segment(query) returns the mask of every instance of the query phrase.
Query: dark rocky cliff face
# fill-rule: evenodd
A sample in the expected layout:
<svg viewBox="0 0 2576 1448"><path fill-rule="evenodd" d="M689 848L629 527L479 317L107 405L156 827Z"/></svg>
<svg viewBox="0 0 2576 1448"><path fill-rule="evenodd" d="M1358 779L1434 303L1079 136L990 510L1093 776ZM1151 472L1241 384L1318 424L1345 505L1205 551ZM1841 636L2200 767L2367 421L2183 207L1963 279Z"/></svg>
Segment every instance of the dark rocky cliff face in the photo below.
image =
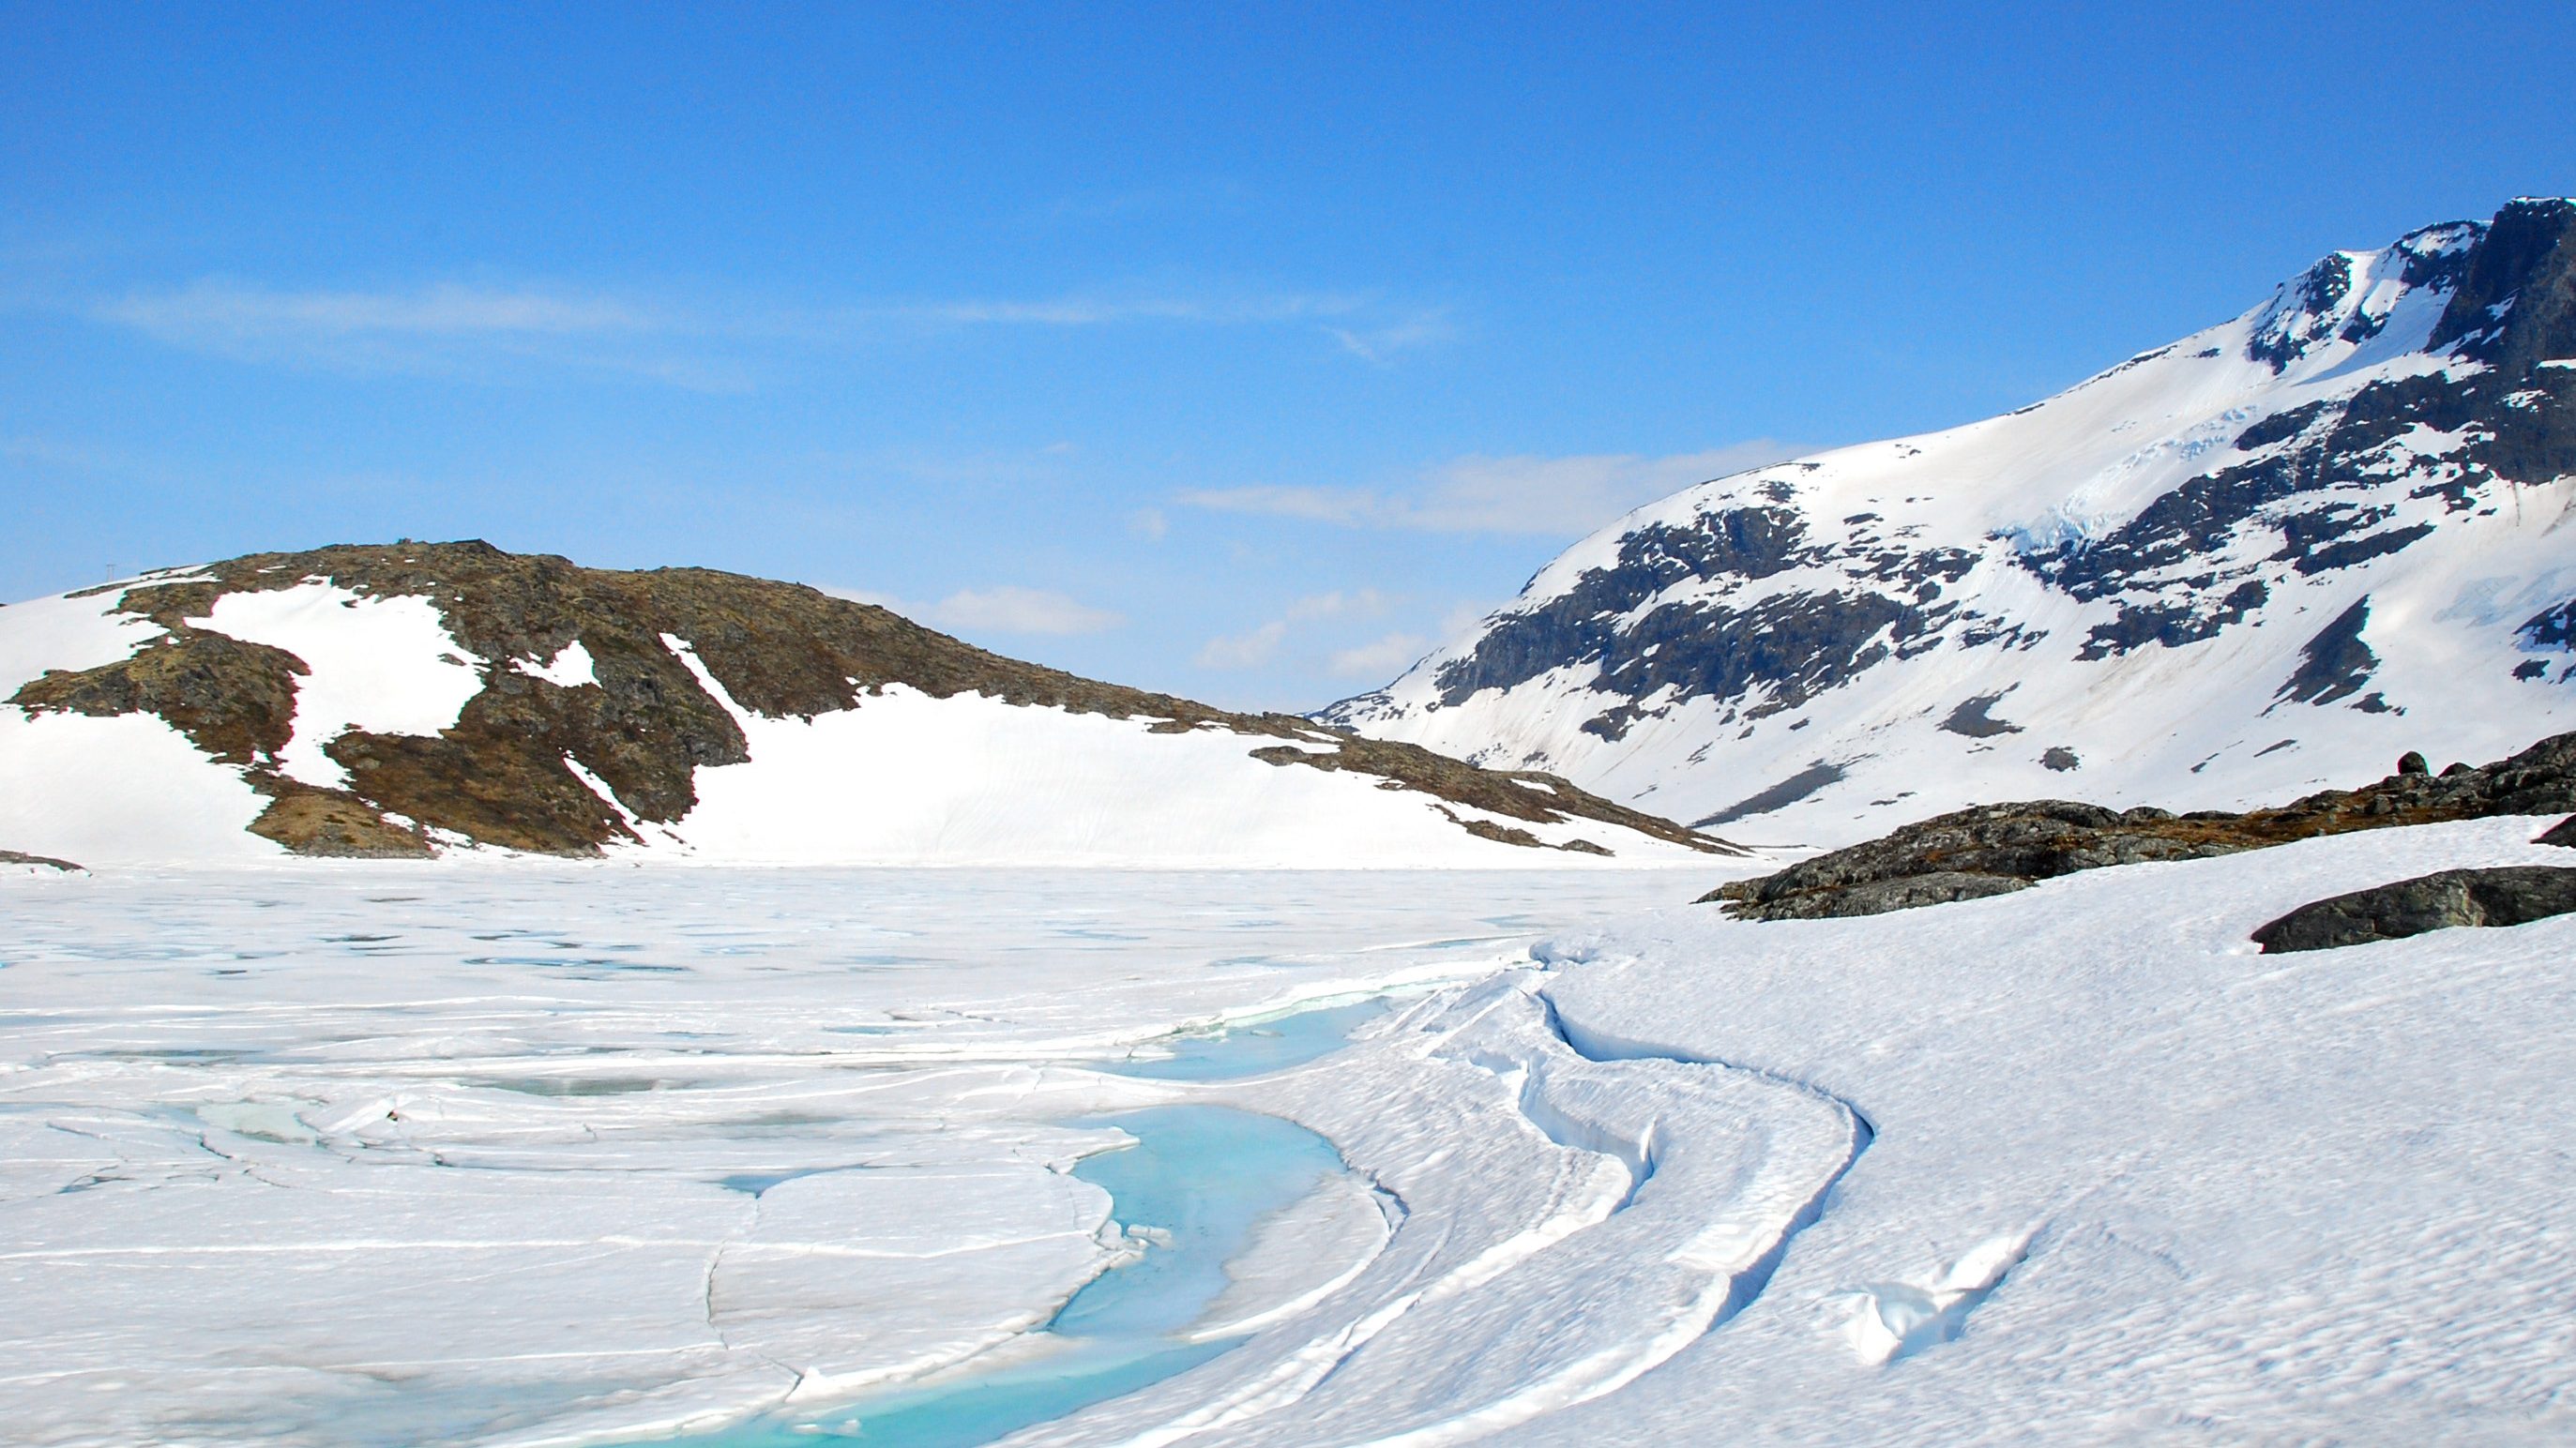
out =
<svg viewBox="0 0 2576 1448"><path fill-rule="evenodd" d="M2462 376L2429 375L2370 383L2345 400L2316 403L2266 418L2238 435L2233 450L2262 457L2212 470L2169 492L2111 534L2023 554L2023 565L2078 599L2117 601L2119 617L2094 629L2086 651L2095 658L2124 652L2150 641L2177 644L2211 636L2265 601L2264 565L2284 565L2301 577L2337 570L2401 551L2433 533L2431 522L2388 526L2394 510L2384 502L2360 503L2348 495L2378 492L2411 462L2396 446L2416 430L2464 435L2439 468L2425 468L2410 495L2456 514L2487 506L2499 487L2553 479L2576 468L2576 369L2542 365L2576 351L2576 206L2561 200L2509 204L2470 247L2421 268L2424 283L2456 285L2426 347L2485 365ZM2278 529L2280 544L2257 563L2207 565L2255 529ZM2254 355L2278 365L2298 352L2266 352L2258 335Z"/></svg>
<svg viewBox="0 0 2576 1448"><path fill-rule="evenodd" d="M339 547L237 558L199 570L193 579L129 588L119 607L169 631L125 660L81 672L49 671L8 701L29 711L159 715L272 801L252 829L304 855L402 856L433 853L437 831L508 849L584 856L635 831L566 764L572 760L604 784L636 824L677 822L696 804L695 771L748 759L744 732L664 639L683 640L739 707L766 718L808 717L857 707L864 696L900 684L940 699L973 692L1015 704L1150 721L1155 733L1211 728L1284 741L1254 755L1274 765L1348 771L1532 824L1584 817L1710 852L1731 848L1666 821L1601 800L1549 777L1490 772L1411 746L1358 740L1292 716L1235 714L1000 657L914 624L885 609L831 597L807 587L694 568L625 572L581 568L559 557L511 555L482 542ZM482 687L451 728L434 737L346 732L326 749L350 774L347 789L323 788L284 776L276 759L291 737L302 659L192 625L225 594L287 588L320 578L367 597L419 596L433 603L457 642L484 660ZM592 658L594 682L565 687L512 666L552 659L577 641ZM1538 844L1528 833L1478 820L1463 827L1509 843Z"/></svg>
<svg viewBox="0 0 2576 1448"><path fill-rule="evenodd" d="M1571 589L1535 607L1506 614L1482 637L1470 655L1446 664L1435 677L1443 703L1455 705L1483 689L1507 689L1562 666L1585 668L1595 690L1637 701L1660 692L1669 703L1702 696L1738 698L1760 687L1768 696L1754 707L1758 716L1793 708L1815 693L1905 650L1960 616L1958 604L1942 601L1942 584L1955 583L1975 565L1973 557L1958 549L1915 549L1863 527L1842 539L1812 540L1800 515L1785 508L1747 507L1711 515L1700 528L1647 527L1623 538L1615 566L1586 572ZM1629 616L1677 583L1767 578L1794 568L1838 568L1862 585L1847 592L1786 594L1742 608L1726 602L1672 603ZM1636 715L1615 707L1585 724L1586 730L1615 740Z"/></svg>

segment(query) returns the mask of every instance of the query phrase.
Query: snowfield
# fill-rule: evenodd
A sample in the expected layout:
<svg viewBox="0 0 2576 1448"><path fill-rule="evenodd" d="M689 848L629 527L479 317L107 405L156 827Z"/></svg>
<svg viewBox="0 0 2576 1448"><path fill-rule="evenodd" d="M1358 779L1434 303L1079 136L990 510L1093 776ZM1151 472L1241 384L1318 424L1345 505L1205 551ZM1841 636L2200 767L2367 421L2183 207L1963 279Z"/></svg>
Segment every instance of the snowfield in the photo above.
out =
<svg viewBox="0 0 2576 1448"><path fill-rule="evenodd" d="M1680 903L1744 864L1676 871L1194 874L366 864L1 876L0 1037L0 1420L22 1442L775 1442L803 1422L849 1432L892 1393L961 1391L1074 1351L1048 1323L1077 1290L1182 1252L1157 1226L1120 1223L1094 1169L1129 1136L1102 1117L1174 1106L1260 1112L1320 1133L1342 1158L1250 1231L1168 1375L1019 1433L1022 1444L2110 1441L2560 1442L2576 1430L2576 1213L2563 1125L2576 1098L2576 917L2277 958L2255 954L2247 932L2306 900L2445 867L2568 861L2526 840L2548 821L2509 819L2342 836L2214 860L2091 871L2008 897L1861 919L1750 925ZM1303 1060L1294 1010L1394 993L1341 1050ZM1195 1070L1225 1021L1263 1075Z"/></svg>
<svg viewBox="0 0 2576 1448"><path fill-rule="evenodd" d="M1334 753L1335 737L1317 729L1306 746L1212 725L1157 733L1158 720L1022 704L968 691L943 698L894 682L847 708L806 716L766 717L738 704L683 638L661 639L743 734L749 758L694 768L695 805L668 823L636 819L607 784L567 754L565 767L631 833L606 846L611 856L712 864L1179 868L1543 868L1672 863L1705 857L1691 847L1598 818L1521 819L1354 771L1284 766L1255 757L1263 749ZM216 759L155 713L92 714L0 705L0 847L99 865L184 865L286 858L286 847L249 829L273 804L239 763ZM324 751L347 731L425 738L453 730L490 675L519 674L565 690L595 684L594 659L577 639L550 659L492 662L457 641L429 597L373 596L315 577L279 589L225 593L188 628L293 654L292 733L272 763L282 778L330 790L351 786L350 771ZM0 702L49 670L77 671L123 660L162 635L160 626L116 611L131 587L189 581L176 572L0 608ZM473 850L473 840L433 830L441 848Z"/></svg>

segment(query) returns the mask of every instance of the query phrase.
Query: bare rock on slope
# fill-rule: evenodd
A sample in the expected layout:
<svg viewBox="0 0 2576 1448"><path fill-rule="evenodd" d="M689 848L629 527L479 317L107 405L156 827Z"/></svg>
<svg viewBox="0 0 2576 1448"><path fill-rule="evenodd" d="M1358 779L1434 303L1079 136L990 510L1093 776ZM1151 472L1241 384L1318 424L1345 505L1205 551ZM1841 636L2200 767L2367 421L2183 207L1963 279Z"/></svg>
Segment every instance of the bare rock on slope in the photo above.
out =
<svg viewBox="0 0 2576 1448"><path fill-rule="evenodd" d="M2479 768L2457 765L2433 775L2411 751L2397 773L2353 791L2324 791L2279 808L2239 813L2204 811L2179 816L2153 807L2120 811L2067 800L1977 806L1904 827L1884 837L1819 856L1770 875L1728 884L1702 898L1741 918L1769 920L1864 915L2005 893L2076 871L2141 862L2209 857L2353 830L2505 815L2562 813L2576 808L2576 733L2556 735L2506 760ZM2540 837L2548 843L2576 843L2576 819Z"/></svg>

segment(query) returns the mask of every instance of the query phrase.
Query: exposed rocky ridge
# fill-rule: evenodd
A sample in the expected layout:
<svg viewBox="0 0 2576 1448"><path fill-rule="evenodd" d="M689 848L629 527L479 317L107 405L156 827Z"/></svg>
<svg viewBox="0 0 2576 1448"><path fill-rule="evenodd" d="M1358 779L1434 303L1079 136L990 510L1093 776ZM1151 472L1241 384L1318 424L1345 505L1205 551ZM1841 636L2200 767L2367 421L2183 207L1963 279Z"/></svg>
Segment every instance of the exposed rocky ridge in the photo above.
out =
<svg viewBox="0 0 2576 1448"><path fill-rule="evenodd" d="M1882 838L1818 856L1770 875L1725 885L1703 897L1742 919L1771 920L1857 916L2007 893L2076 871L2150 861L2210 857L2355 830L2497 816L2576 812L2576 733L2556 735L2506 760L2478 768L2457 764L2434 776L2419 755L2408 754L2397 773L2354 790L2320 792L2279 808L2237 813L2206 811L2179 815L2157 808L2115 810L2078 802L2050 800L1981 806L1903 827ZM2540 837L2548 843L2576 843L2576 817Z"/></svg>
<svg viewBox="0 0 2576 1448"><path fill-rule="evenodd" d="M585 855L635 834L634 825L679 821L696 803L695 770L747 760L745 733L664 638L681 640L738 707L764 718L809 717L856 707L863 697L898 684L939 699L971 693L1022 705L1150 721L1154 733L1217 729L1283 741L1255 756L1277 766L1349 771L1534 825L1586 818L1712 853L1733 847L1541 775L1487 772L1412 745L1359 740L1294 716L1236 714L1004 658L919 626L887 610L795 585L694 568L628 572L582 568L556 556L516 556L481 542L338 547L236 558L166 582L127 586L116 608L167 630L126 659L78 672L54 671L24 685L9 702L27 711L158 715L273 801L251 828L302 855L426 856L443 836L531 852ZM429 599L458 645L481 658L481 686L451 727L434 736L347 731L325 750L350 776L345 790L289 778L277 758L292 736L301 658L200 626L222 595L289 588L320 579L364 597ZM566 687L528 671L577 643L588 653L592 681ZM1535 836L1478 820L1467 827L1510 843L1540 844ZM615 807L574 774L569 759L607 786Z"/></svg>
<svg viewBox="0 0 2576 1448"><path fill-rule="evenodd" d="M48 869L65 873L87 873L85 867L68 861L45 856L28 854L10 850L0 849L0 866L15 866L38 869Z"/></svg>
<svg viewBox="0 0 2576 1448"><path fill-rule="evenodd" d="M2363 768L2427 726L2500 750L2576 709L2576 596L2549 531L2576 497L2576 201L2525 198L2491 219L2423 227L2378 252L2334 252L2240 319L2126 361L2039 405L1941 433L1841 449L1686 489L1569 550L1467 638L1430 656L1386 689L1341 702L1318 717L1492 764L1543 768L1702 824L1765 817L1826 840L1900 801L1921 814L2079 770L2089 782L2127 772L2138 800L2189 768L2194 802L2240 808ZM2191 671L2185 687L2140 688L2142 670ZM2196 662L2221 658L2244 678L2215 679ZM2127 690L2131 708L2096 708L2103 690Z"/></svg>
<svg viewBox="0 0 2576 1448"><path fill-rule="evenodd" d="M2319 950L2409 937L2440 929L2467 927L2509 927L2576 912L2576 867L2527 866L2445 871L2357 891L2304 905L2258 928L2251 936L2267 954Z"/></svg>

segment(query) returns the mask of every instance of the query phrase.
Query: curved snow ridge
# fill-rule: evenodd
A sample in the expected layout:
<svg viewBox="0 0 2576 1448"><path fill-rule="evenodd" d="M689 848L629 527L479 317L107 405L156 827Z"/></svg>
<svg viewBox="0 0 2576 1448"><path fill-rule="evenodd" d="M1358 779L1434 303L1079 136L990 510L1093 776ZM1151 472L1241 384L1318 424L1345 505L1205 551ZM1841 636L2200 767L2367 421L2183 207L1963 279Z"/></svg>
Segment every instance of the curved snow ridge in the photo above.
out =
<svg viewBox="0 0 2576 1448"><path fill-rule="evenodd" d="M1783 1255L1872 1137L1859 1113L1814 1089L1721 1063L1647 1057L1594 1059L1568 1041L1533 971L1517 971L1432 998L1326 1066L1236 1088L1242 1104L1294 1117L1327 1135L1404 1208L1392 1239L1347 1284L1223 1357L1174 1381L1013 1440L1154 1447L1180 1443L1438 1445L1468 1442L1622 1389L1721 1324L1760 1294Z"/></svg>

